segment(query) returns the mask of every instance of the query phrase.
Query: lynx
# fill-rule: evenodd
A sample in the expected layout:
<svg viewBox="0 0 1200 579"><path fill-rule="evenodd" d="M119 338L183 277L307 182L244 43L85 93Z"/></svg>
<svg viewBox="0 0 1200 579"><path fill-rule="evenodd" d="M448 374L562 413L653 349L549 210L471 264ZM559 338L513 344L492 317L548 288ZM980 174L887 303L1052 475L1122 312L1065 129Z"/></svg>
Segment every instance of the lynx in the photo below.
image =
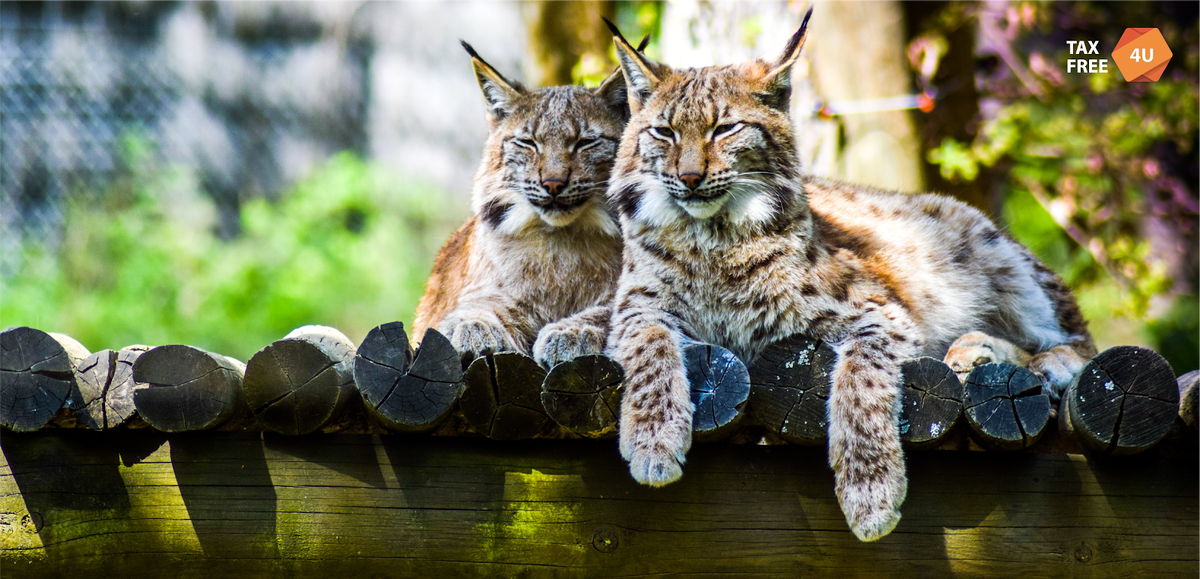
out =
<svg viewBox="0 0 1200 579"><path fill-rule="evenodd" d="M500 74L463 41L484 96L489 133L472 192L473 216L442 246L418 309L413 335L420 341L427 328L437 328L463 356L464 364L477 357L501 351L531 352L546 367L582 354L602 352L607 335L611 301L620 264L621 242L617 221L604 201L608 178L628 112L625 85L619 70L594 89L573 85L530 90Z"/></svg>
<svg viewBox="0 0 1200 579"><path fill-rule="evenodd" d="M850 529L863 542L888 535L898 522L907 482L898 428L902 360L920 355L944 356L958 373L990 360L1024 363L1060 391L1096 351L1076 303L1060 279L979 212L955 200L934 195L905 195L804 176L798 164L788 112L790 97L789 71L804 45L808 16L780 57L730 66L677 70L637 54L613 26L621 68L626 77L631 111L609 187L609 198L618 209L624 240L624 267L617 286L608 349L627 372L619 425L619 447L637 481L658 487L678 479L691 441L692 406L680 348L681 341L698 340L727 347L749 364L769 344L798 333L827 341L837 353L829 405L828 457L835 476L835 492Z"/></svg>

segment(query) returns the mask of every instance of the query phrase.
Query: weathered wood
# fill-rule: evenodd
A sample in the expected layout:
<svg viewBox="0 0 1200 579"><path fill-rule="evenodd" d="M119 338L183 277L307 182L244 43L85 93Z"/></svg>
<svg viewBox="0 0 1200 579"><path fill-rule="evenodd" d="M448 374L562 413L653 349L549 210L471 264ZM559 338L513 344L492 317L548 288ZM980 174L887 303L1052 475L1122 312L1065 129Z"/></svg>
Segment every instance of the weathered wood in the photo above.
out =
<svg viewBox="0 0 1200 579"><path fill-rule="evenodd" d="M150 348L136 344L117 351L107 349L91 354L75 370L76 384L69 398L69 406L73 415L84 427L94 430L106 430L126 423L136 412L133 396L135 391L149 386L148 384L135 382L133 378L133 364L140 355Z"/></svg>
<svg viewBox="0 0 1200 579"><path fill-rule="evenodd" d="M529 438L541 432L550 421L541 402L541 388L547 373L531 357L515 352L503 352L478 358L471 363L464 376L465 388L459 400L459 407L463 416L476 432L497 440L517 440Z"/></svg>
<svg viewBox="0 0 1200 579"><path fill-rule="evenodd" d="M705 343L687 344L683 349L684 364L688 379L694 411L693 420L693 437L697 440L716 440L729 434L741 421L750 393L750 378L746 365L730 351L722 347Z"/></svg>
<svg viewBox="0 0 1200 579"><path fill-rule="evenodd" d="M75 385L74 369L91 354L83 346L69 336L44 332L30 327L11 327L0 333L0 425L15 432L27 432L36 430L47 424L64 405Z"/></svg>
<svg viewBox="0 0 1200 579"><path fill-rule="evenodd" d="M266 429L284 434L296 435L314 432L322 428L341 413L355 391L352 367L355 350L354 344L338 330L324 326L303 326L260 350L248 361L243 382L244 400L259 424Z"/></svg>
<svg viewBox="0 0 1200 579"><path fill-rule="evenodd" d="M1045 432L1049 420L1051 407L1048 396L1043 392L1041 380L1027 369L1010 364L994 363L975 367L966 380L964 404L967 421L980 445L995 450L1019 450L1033 445Z"/></svg>
<svg viewBox="0 0 1200 579"><path fill-rule="evenodd" d="M1065 422L1069 422L1074 434L1085 448L1093 452L1115 455L1127 455L1142 452L1162 440L1178 415L1180 405L1178 385L1170 366L1161 356L1149 349L1133 346L1117 346L1101 353L1090 361L1064 395Z"/></svg>
<svg viewBox="0 0 1200 579"><path fill-rule="evenodd" d="M1200 370L1193 370L1176 379L1180 397L1179 422L1194 434L1198 430L1197 407L1200 396Z"/></svg>
<svg viewBox="0 0 1200 579"><path fill-rule="evenodd" d="M297 438L271 434L214 432L165 435L149 431L48 431L4 435L0 444L0 562L5 579L84 577L207 579L214 577L482 577L569 578L654 576L767 577L1195 577L1200 571L1200 465L1195 459L1167 460L1146 455L1121 461L1094 461L1078 455L1046 454L915 453L908 456L909 491L897 529L876 543L862 544L849 533L833 492L833 482L823 449L786 446L703 444L692 447L683 479L661 490L635 484L612 441L530 441L500 444L484 439L342 435Z"/></svg>
<svg viewBox="0 0 1200 579"><path fill-rule="evenodd" d="M836 355L826 343L796 336L769 346L749 368L751 387L749 411L756 422L781 439L792 444L824 445L828 423L826 405L829 396L832 372Z"/></svg>
<svg viewBox="0 0 1200 579"><path fill-rule="evenodd" d="M542 385L541 398L546 414L565 430L584 437L596 438L614 435L619 417L623 375L621 365L603 355L588 355L557 365L549 371Z"/></svg>
<svg viewBox="0 0 1200 579"><path fill-rule="evenodd" d="M372 418L387 429L399 432L424 432L437 427L451 412L464 387L460 357L446 337L432 328L427 330L420 346L414 354L401 322L391 322L374 328L359 347L354 364L355 379L367 409Z"/></svg>
<svg viewBox="0 0 1200 579"><path fill-rule="evenodd" d="M185 345L166 345L153 348L137 357L133 366L133 378L135 382L148 383L149 387L134 391L134 403L140 417L151 426L163 432L177 432L215 428L231 418L242 405L242 381L246 366L231 358Z"/></svg>
<svg viewBox="0 0 1200 579"><path fill-rule="evenodd" d="M958 421L963 409L964 387L953 370L939 360L927 357L905 361L902 366L903 382L903 398L900 428L902 442L913 449L932 448L941 443Z"/></svg>

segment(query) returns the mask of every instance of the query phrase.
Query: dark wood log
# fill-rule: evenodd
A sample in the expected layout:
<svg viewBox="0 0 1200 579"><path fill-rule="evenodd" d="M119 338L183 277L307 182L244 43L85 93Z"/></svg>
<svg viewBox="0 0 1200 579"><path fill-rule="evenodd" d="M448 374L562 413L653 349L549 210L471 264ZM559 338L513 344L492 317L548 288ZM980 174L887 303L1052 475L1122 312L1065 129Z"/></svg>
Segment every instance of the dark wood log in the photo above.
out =
<svg viewBox="0 0 1200 579"><path fill-rule="evenodd" d="M716 440L729 434L741 421L750 393L750 378L746 365L727 349L713 344L693 343L683 347L683 356L691 393L691 400L695 408L693 419L693 437L698 440Z"/></svg>
<svg viewBox="0 0 1200 579"><path fill-rule="evenodd" d="M464 387L460 357L445 336L433 329L427 330L422 343L415 353L411 350L402 322L391 322L374 328L359 347L354 363L354 375L366 409L372 418L387 429L399 432L422 432L434 429L450 414Z"/></svg>
<svg viewBox="0 0 1200 579"><path fill-rule="evenodd" d="M65 404L75 384L74 369L91 354L83 346L69 336L44 332L30 327L11 327L0 333L0 425L15 432L30 432L44 427Z"/></svg>
<svg viewBox="0 0 1200 579"><path fill-rule="evenodd" d="M986 448L1006 451L1026 448L1036 443L1046 431L1051 409L1049 398L1043 391L1040 379L1028 369L1010 364L994 363L977 366L967 378L964 403L966 418L978 442Z"/></svg>
<svg viewBox="0 0 1200 579"><path fill-rule="evenodd" d="M289 435L307 434L321 429L342 413L355 390L353 372L354 344L341 332L331 327L310 325L301 327L260 350L248 361L243 383L244 400L260 425L265 429Z"/></svg>
<svg viewBox="0 0 1200 579"><path fill-rule="evenodd" d="M836 355L827 344L800 336L795 336L769 346L749 368L751 387L749 411L756 422L784 441L794 444L823 445L826 439L828 423L826 404L829 396L832 374Z"/></svg>
<svg viewBox="0 0 1200 579"><path fill-rule="evenodd" d="M136 344L116 351L106 349L92 354L75 369L76 385L70 397L69 407L80 424L92 430L107 430L126 423L136 412L133 396L135 391L149 386L148 384L135 382L133 378L133 364L140 355L150 348Z"/></svg>
<svg viewBox="0 0 1200 579"><path fill-rule="evenodd" d="M964 387L953 370L939 360L927 357L905 361L902 366L903 382L903 401L900 425L901 439L909 448L918 449L935 447L943 441L958 421L963 409Z"/></svg>
<svg viewBox="0 0 1200 579"><path fill-rule="evenodd" d="M246 366L231 358L185 345L166 345L153 348L139 356L133 364L133 381L147 383L149 387L134 391L134 403L140 417L152 427L163 432L177 432L207 429L217 427L233 416L242 406L242 382Z"/></svg>
<svg viewBox="0 0 1200 579"><path fill-rule="evenodd" d="M1196 458L1165 459L1152 453L1122 461L1085 460L1068 454L926 452L907 456L908 493L897 529L879 541L865 546L849 533L836 499L824 449L784 445L698 444L691 449L683 478L663 490L636 484L611 441L537 440L499 444L474 438L331 435L301 437L225 432L165 436L148 430L97 433L49 429L0 437L0 564L5 578L92 577L201 579L255 577L520 577L529 579L669 576L763 578L807 576L862 577L1196 577L1200 572L1200 471Z"/></svg>
<svg viewBox="0 0 1200 579"><path fill-rule="evenodd" d="M542 385L541 398L545 410L552 420L568 431L584 437L596 438L614 435L619 418L623 376L621 365L602 355L580 356L574 360L558 364L549 371Z"/></svg>
<svg viewBox="0 0 1200 579"><path fill-rule="evenodd" d="M1176 379L1180 397L1179 420L1195 434L1198 428L1197 408L1200 391L1200 370L1193 370Z"/></svg>
<svg viewBox="0 0 1200 579"><path fill-rule="evenodd" d="M1117 346L1101 353L1090 361L1064 395L1065 422L1069 423L1074 435L1084 448L1092 452L1114 455L1129 455L1145 451L1163 439L1178 415L1180 405L1178 385L1170 365L1159 355L1151 350L1135 346Z"/></svg>
<svg viewBox="0 0 1200 579"><path fill-rule="evenodd" d="M531 357L515 352L503 352L478 358L471 363L464 376L465 388L459 400L459 408L464 418L476 432L497 440L517 440L529 438L541 432L550 421L541 402L541 388L547 373Z"/></svg>

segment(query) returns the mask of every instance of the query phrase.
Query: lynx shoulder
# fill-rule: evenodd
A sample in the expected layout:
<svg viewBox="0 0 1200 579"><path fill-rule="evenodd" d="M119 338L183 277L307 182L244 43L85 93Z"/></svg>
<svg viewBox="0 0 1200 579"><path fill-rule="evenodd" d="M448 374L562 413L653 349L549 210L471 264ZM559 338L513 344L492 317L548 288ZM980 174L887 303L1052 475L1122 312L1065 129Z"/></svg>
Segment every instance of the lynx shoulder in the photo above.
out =
<svg viewBox="0 0 1200 579"><path fill-rule="evenodd" d="M901 361L920 354L942 356L959 372L989 360L1025 363L1061 390L1095 350L1073 298L1059 279L980 213L954 200L932 195L903 195L803 176L796 155L789 110L789 73L803 46L808 16L781 56L729 66L679 70L652 61L632 49L614 28L621 67L626 76L632 113L610 181L609 197L619 211L625 246L625 263L616 294L608 351L627 371L619 428L621 451L637 481L658 486L678 479L690 443L692 409L680 351L680 340L695 339L728 347L749 364L770 343L801 333L831 343L837 356L829 400L829 460L835 475L835 491L850 529L862 540L876 540L896 526L908 485L898 431Z"/></svg>
<svg viewBox="0 0 1200 579"><path fill-rule="evenodd" d="M620 266L621 242L616 216L606 207L605 192L620 135L628 116L625 86L619 72L594 89L575 86L528 89L500 74L464 42L484 97L489 133L472 191L472 215L440 250L417 313L413 336L419 341L428 328L438 328L466 359L510 349L529 354L537 342L539 360L548 365L577 355L602 352L608 328L609 308Z"/></svg>

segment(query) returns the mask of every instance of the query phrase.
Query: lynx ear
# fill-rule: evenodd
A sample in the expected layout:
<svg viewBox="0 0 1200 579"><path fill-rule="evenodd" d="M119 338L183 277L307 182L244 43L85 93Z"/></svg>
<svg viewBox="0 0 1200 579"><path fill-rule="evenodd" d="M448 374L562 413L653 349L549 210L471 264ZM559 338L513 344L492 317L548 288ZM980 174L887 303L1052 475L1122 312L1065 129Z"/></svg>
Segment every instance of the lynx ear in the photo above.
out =
<svg viewBox="0 0 1200 579"><path fill-rule="evenodd" d="M790 70L793 65L799 57L806 39L808 23L814 9L810 8L806 14L799 29L789 41L782 54L773 62L767 62L770 69L763 79L765 88L763 92L756 95L763 104L786 113L789 108L791 92Z"/></svg>
<svg viewBox="0 0 1200 579"><path fill-rule="evenodd" d="M659 84L665 67L648 59L637 49L630 45L613 23L604 18L604 21L614 35L614 41L621 70L625 78L628 91L630 112L634 114L638 112L645 101ZM645 38L641 45L647 44Z"/></svg>
<svg viewBox="0 0 1200 579"><path fill-rule="evenodd" d="M623 73L619 67L594 90L600 96L624 119L628 119L629 115L628 92ZM650 40L650 36L646 35L638 46L638 53L643 52Z"/></svg>
<svg viewBox="0 0 1200 579"><path fill-rule="evenodd" d="M502 75L482 59L466 41L459 41L472 58L472 63L477 80L484 96L487 107L487 117L489 126L493 127L507 116L513 112L513 102L516 98L525 93L525 89L519 82L511 81Z"/></svg>

